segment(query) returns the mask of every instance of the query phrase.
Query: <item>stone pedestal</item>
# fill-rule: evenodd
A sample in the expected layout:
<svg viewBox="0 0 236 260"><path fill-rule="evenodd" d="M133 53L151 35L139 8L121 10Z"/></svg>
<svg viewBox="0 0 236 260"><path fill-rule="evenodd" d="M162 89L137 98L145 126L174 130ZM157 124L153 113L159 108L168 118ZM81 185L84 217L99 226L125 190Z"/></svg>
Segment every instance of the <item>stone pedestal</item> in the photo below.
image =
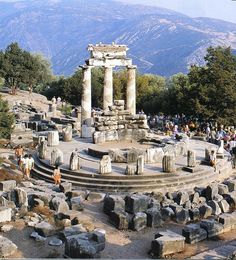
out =
<svg viewBox="0 0 236 260"><path fill-rule="evenodd" d="M38 154L40 159L46 159L47 149L47 141L41 141L38 147Z"/></svg>
<svg viewBox="0 0 236 260"><path fill-rule="evenodd" d="M103 98L103 110L109 110L109 106L112 106L113 104L113 74L112 67L105 67L104 81Z"/></svg>
<svg viewBox="0 0 236 260"><path fill-rule="evenodd" d="M79 164L79 160L78 153L76 152L72 152L71 156L70 157L69 169L74 171L79 170L80 166Z"/></svg>
<svg viewBox="0 0 236 260"><path fill-rule="evenodd" d="M63 164L63 155L62 151L56 148L51 152L51 159L50 164L54 166L57 166Z"/></svg>
<svg viewBox="0 0 236 260"><path fill-rule="evenodd" d="M82 89L81 108L81 123L82 125L87 123L86 121L91 118L91 66L81 66L81 67L83 71L83 76Z"/></svg>
<svg viewBox="0 0 236 260"><path fill-rule="evenodd" d="M137 166L136 173L138 175L142 175L144 172L144 157L145 156L142 155L138 156L137 162Z"/></svg>
<svg viewBox="0 0 236 260"><path fill-rule="evenodd" d="M187 166L190 167L195 167L196 165L196 156L195 151L191 150L188 150L187 155Z"/></svg>
<svg viewBox="0 0 236 260"><path fill-rule="evenodd" d="M127 69L128 79L127 83L126 98L126 108L132 115L136 114L136 66L128 66Z"/></svg>
<svg viewBox="0 0 236 260"><path fill-rule="evenodd" d="M163 172L170 173L174 172L175 171L175 167L174 156L172 155L165 155L163 158L162 162Z"/></svg>
<svg viewBox="0 0 236 260"><path fill-rule="evenodd" d="M73 126L69 125L67 127L62 130L63 137L63 141L66 142L68 142L72 140L72 127Z"/></svg>
<svg viewBox="0 0 236 260"><path fill-rule="evenodd" d="M48 137L47 135L48 142L48 146L58 146L59 144L59 132L57 131L50 131L52 132L48 132Z"/></svg>
<svg viewBox="0 0 236 260"><path fill-rule="evenodd" d="M81 137L84 138L89 138L93 137L93 133L95 132L95 128L90 126L84 125L82 125L81 130Z"/></svg>
<svg viewBox="0 0 236 260"><path fill-rule="evenodd" d="M224 158L224 140L221 140L220 142L220 146L217 151L217 157L220 158Z"/></svg>
<svg viewBox="0 0 236 260"><path fill-rule="evenodd" d="M108 174L112 172L111 162L111 158L107 155L104 155L101 161L100 162L99 168L99 172L102 176L104 174Z"/></svg>

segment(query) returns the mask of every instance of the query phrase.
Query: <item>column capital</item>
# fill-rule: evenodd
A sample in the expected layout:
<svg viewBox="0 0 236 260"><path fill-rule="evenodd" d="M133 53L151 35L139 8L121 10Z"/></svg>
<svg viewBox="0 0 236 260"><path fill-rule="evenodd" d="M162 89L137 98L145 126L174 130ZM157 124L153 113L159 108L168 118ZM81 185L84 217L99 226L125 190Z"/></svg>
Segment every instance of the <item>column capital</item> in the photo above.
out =
<svg viewBox="0 0 236 260"><path fill-rule="evenodd" d="M130 65L125 67L127 67L127 69L136 69L137 67L137 65Z"/></svg>
<svg viewBox="0 0 236 260"><path fill-rule="evenodd" d="M84 65L80 65L79 67L85 70L86 69L90 69L94 67L92 66Z"/></svg>

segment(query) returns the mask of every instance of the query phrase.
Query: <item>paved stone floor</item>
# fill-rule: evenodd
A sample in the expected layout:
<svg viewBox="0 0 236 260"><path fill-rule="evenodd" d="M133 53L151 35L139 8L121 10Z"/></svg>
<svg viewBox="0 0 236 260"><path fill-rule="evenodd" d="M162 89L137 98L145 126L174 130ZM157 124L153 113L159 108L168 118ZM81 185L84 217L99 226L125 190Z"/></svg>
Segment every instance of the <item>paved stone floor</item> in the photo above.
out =
<svg viewBox="0 0 236 260"><path fill-rule="evenodd" d="M60 167L64 168L68 168L69 160L71 154L73 150L78 149L80 158L80 163L82 167L82 171L89 174L93 173L96 174L98 170L99 166L99 159L88 155L86 150L89 148L99 149L104 151L110 148L118 148L122 149L129 148L133 147L140 148L141 145L136 142L133 142L109 143L97 145L93 144L91 139L86 139L76 138L69 142L60 142L59 146L56 147L63 151L64 160L64 164ZM190 140L189 145L189 149L196 150L196 158L198 162L204 159L205 153L205 148L212 145L198 140ZM161 163L156 163L154 164L145 164L145 173L143 173L147 175L156 174L162 174L162 167ZM127 164L123 163L112 163L112 170L114 175L119 174L124 174L125 170ZM187 165L187 156L178 156L176 159L176 167L181 168ZM54 147L49 147L48 150L46 163L47 161L49 164L50 154ZM182 175L190 173L179 170L178 173ZM209 170L209 166L205 166L201 165L201 168ZM151 147L149 145L144 145L143 148Z"/></svg>

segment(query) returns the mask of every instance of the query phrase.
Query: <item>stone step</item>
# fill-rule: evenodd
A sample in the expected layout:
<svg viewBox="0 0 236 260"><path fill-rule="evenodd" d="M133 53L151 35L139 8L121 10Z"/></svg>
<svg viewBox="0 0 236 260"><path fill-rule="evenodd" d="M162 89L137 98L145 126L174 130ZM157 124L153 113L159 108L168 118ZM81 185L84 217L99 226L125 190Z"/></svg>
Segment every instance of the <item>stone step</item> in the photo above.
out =
<svg viewBox="0 0 236 260"><path fill-rule="evenodd" d="M121 180L116 178L114 175L112 179L103 179L101 178L97 179L95 178L91 175L87 174L86 177L78 175L73 175L71 171L70 173L69 170L65 175L62 170L62 177L77 181L86 182L98 183L101 184L112 183L112 185L131 185L129 184L137 185L139 184L152 185L154 184L160 186L164 186L168 184L172 184L174 185L182 183L184 184L189 181L193 182L194 183L200 179L206 178L211 176L213 172L205 172L203 176L203 173L195 175L189 174L186 176L174 176L171 178L162 178L164 179L155 178L155 175L152 176L152 178L140 179L126 179ZM36 164L36 168L39 172L43 172L51 176L53 174L52 170L47 169Z"/></svg>
<svg viewBox="0 0 236 260"><path fill-rule="evenodd" d="M191 184L193 187L197 185L203 182L201 181L205 180L205 177L202 178L204 179L190 180L186 182L179 182L173 183L173 182L161 184L159 183L153 183L148 185L145 183L141 184L137 184L131 183L133 184L122 183L118 184L113 182L112 181L105 184L101 183L89 182L84 181L86 180L78 181L77 179L67 175L62 176L62 181L70 181L73 185L90 189L104 191L104 190L109 191L115 191L113 190L120 191L151 191L159 189L168 188L172 188L177 189L181 187L189 187ZM33 176L37 178L52 182L51 174L47 174L40 172L35 169L33 171Z"/></svg>

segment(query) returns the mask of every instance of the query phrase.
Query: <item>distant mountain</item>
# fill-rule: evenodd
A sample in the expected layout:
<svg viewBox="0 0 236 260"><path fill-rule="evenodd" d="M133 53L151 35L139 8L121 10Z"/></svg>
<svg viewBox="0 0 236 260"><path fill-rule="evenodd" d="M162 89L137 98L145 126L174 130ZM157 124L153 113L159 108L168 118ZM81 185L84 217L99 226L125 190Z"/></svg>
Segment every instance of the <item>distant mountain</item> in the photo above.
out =
<svg viewBox="0 0 236 260"><path fill-rule="evenodd" d="M176 12L160 8L137 5L129 5L110 0L32 0L12 3L0 2L0 48L3 49L13 41L18 41L21 47L34 52L41 52L52 61L54 72L58 74L70 75L80 65L84 64L84 60L90 55L85 49L89 43L95 44L100 42L107 43L115 42L122 44L127 44L130 49L128 53L142 73L154 73L167 76L180 72L186 73L190 64L203 64L207 47L222 45L227 46L231 45L236 50L236 24L209 18L192 18Z"/></svg>

